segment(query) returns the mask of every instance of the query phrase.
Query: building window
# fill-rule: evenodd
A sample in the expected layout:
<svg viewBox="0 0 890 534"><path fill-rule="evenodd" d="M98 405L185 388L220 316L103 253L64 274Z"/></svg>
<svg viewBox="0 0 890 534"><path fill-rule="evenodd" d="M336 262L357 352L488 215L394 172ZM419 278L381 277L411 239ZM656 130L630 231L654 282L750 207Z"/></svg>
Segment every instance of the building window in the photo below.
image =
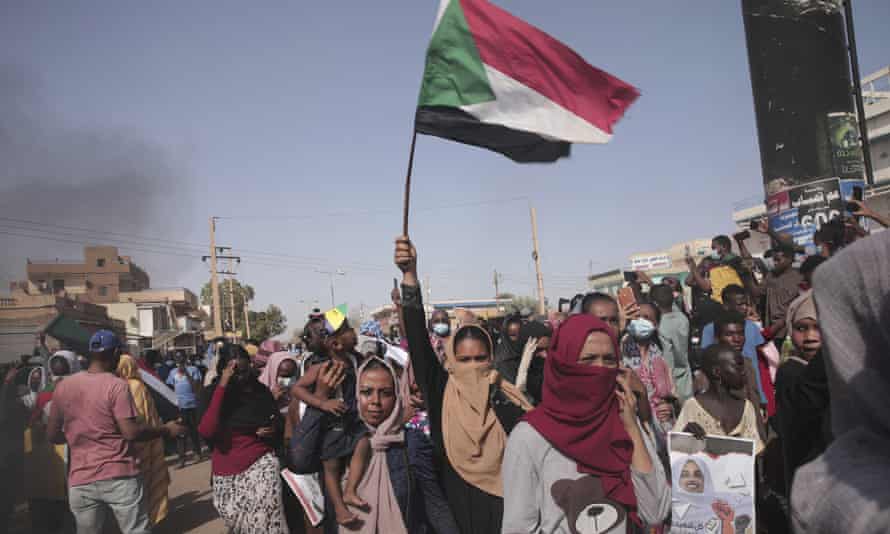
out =
<svg viewBox="0 0 890 534"><path fill-rule="evenodd" d="M63 279L55 279L52 283L53 288L53 292L56 293L65 289L65 283Z"/></svg>
<svg viewBox="0 0 890 534"><path fill-rule="evenodd" d="M103 258L98 258L96 262L97 266L98 267L100 268L105 266L105 259Z"/></svg>
<svg viewBox="0 0 890 534"><path fill-rule="evenodd" d="M100 286L98 290L98 295L104 297L108 295L108 286Z"/></svg>

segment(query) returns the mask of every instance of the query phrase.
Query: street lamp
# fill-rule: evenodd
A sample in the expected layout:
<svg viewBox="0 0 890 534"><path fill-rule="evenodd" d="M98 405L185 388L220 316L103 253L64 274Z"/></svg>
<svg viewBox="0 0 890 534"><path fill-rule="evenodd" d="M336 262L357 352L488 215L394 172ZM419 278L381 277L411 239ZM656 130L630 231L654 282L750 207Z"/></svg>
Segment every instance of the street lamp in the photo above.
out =
<svg viewBox="0 0 890 534"><path fill-rule="evenodd" d="M345 271L341 269L337 269L334 271L327 271L316 269L315 272L321 274L325 274L329 275L330 279L330 284L331 298L332 308L336 306L336 302L334 288L334 275L342 276L346 275Z"/></svg>

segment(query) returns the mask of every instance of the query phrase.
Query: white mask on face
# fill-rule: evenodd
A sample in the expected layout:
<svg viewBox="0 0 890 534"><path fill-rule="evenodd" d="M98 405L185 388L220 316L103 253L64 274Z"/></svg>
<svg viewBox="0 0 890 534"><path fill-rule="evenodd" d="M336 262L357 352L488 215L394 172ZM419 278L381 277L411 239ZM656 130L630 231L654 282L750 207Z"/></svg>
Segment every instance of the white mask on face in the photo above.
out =
<svg viewBox="0 0 890 534"><path fill-rule="evenodd" d="M291 386L295 381L295 377L279 377L278 376L277 381L279 385L280 386L284 388L290 388Z"/></svg>

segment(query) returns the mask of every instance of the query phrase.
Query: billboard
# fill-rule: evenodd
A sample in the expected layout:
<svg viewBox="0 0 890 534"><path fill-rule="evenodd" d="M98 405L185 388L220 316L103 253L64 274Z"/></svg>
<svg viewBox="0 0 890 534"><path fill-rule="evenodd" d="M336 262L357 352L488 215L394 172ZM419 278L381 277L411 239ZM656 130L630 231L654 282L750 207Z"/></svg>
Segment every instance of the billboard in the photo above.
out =
<svg viewBox="0 0 890 534"><path fill-rule="evenodd" d="M774 231L792 236L796 244L805 247L813 245L813 234L824 224L842 215L845 209L845 204L852 196L854 187L864 188L863 180L843 180L835 178L796 186L768 196L767 201L767 209L770 226Z"/></svg>
<svg viewBox="0 0 890 534"><path fill-rule="evenodd" d="M658 269L669 268L672 266L672 260L669 254L662 253L658 254L652 254L633 256L631 258L631 270L636 271L646 271Z"/></svg>
<svg viewBox="0 0 890 534"><path fill-rule="evenodd" d="M755 499L755 467L754 442L748 439L708 436L703 441L685 433L670 432L669 437L669 447L672 481L672 509L670 534L728 533L753 534L756 530Z"/></svg>
<svg viewBox="0 0 890 534"><path fill-rule="evenodd" d="M853 105L850 70L841 0L742 0L742 6L764 184L767 195L806 183L832 177L862 178L863 163Z"/></svg>

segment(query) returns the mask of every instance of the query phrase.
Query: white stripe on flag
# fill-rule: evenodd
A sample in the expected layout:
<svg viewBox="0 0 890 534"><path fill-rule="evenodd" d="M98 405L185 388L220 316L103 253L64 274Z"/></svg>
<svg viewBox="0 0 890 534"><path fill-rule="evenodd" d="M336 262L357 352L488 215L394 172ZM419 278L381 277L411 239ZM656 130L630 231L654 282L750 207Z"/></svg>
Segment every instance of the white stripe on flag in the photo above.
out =
<svg viewBox="0 0 890 534"><path fill-rule="evenodd" d="M144 383L163 397L175 407L177 407L177 399L175 393L161 381L156 377L150 373L140 368L139 371L141 377Z"/></svg>
<svg viewBox="0 0 890 534"><path fill-rule="evenodd" d="M461 109L486 123L503 125L512 129L539 134L550 139L575 143L607 143L612 136L538 92L493 68L488 65L484 66L490 85L496 97L494 101L462 106Z"/></svg>
<svg viewBox="0 0 890 534"><path fill-rule="evenodd" d="M440 2L435 20L433 30L433 34L438 27L445 12L451 0L440 0Z"/></svg>

